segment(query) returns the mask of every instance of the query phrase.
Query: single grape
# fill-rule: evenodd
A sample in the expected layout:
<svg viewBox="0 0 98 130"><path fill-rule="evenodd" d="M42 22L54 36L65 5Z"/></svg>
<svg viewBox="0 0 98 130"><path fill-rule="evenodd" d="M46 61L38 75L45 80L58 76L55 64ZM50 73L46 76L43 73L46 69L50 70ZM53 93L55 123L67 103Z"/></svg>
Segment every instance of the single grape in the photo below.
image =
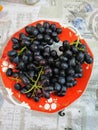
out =
<svg viewBox="0 0 98 130"><path fill-rule="evenodd" d="M12 68L8 68L6 72L7 77L8 76L12 76L13 72Z"/></svg>
<svg viewBox="0 0 98 130"><path fill-rule="evenodd" d="M22 87L21 84L17 83L15 85L14 83L14 88L17 90L21 90Z"/></svg>

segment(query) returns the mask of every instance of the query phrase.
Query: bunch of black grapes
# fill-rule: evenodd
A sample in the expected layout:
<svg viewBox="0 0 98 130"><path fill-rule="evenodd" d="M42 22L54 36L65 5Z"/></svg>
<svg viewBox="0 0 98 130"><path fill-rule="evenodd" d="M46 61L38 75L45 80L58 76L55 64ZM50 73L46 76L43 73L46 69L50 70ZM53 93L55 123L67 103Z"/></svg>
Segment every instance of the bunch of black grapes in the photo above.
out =
<svg viewBox="0 0 98 130"><path fill-rule="evenodd" d="M50 94L53 93L58 96L63 96L65 95L68 88L75 86L77 82L76 78L81 78L83 75L83 71L82 64L84 63L91 64L93 61L93 59L89 54L87 50L86 45L81 43L79 39L75 41L71 44L66 40L61 43L63 44L59 47L59 51L61 51L60 55L59 56L56 50L55 50L50 46L54 44L54 42L58 44L60 40L58 36L62 33L62 29L57 27L55 23L44 22L43 24L37 23L36 26L29 26L25 27L25 33L20 33L18 38L13 37L12 40L12 50L8 51L8 55L10 62L15 64L15 68L14 69L10 68L7 69L6 74L7 76L12 77L12 79L16 80L16 82L14 86L14 88L22 94L25 94L27 98L31 98L38 102L42 96L48 99L50 98Z"/></svg>

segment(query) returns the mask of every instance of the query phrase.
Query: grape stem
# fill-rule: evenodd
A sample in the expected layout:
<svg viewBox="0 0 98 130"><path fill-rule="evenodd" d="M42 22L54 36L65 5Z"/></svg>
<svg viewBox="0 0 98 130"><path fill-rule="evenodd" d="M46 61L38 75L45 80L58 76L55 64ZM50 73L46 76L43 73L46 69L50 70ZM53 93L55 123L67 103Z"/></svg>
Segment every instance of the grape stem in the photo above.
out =
<svg viewBox="0 0 98 130"><path fill-rule="evenodd" d="M18 55L21 55L24 51L25 50L28 48L25 46L18 52Z"/></svg>
<svg viewBox="0 0 98 130"><path fill-rule="evenodd" d="M10 79L12 80L16 80L17 83L22 81L17 77L15 78L11 77Z"/></svg>
<svg viewBox="0 0 98 130"><path fill-rule="evenodd" d="M78 38L76 42L74 43L76 43L76 47L78 47L79 41L80 39L78 35Z"/></svg>
<svg viewBox="0 0 98 130"><path fill-rule="evenodd" d="M38 75L37 80L35 81L30 78L34 82L34 85L32 85L32 87L28 91L24 92L24 95L25 93L28 93L33 90L32 96L34 96L34 93L36 92L37 89L41 89L42 88L42 86L39 86L37 84L41 75L43 73L43 67L41 67L41 69ZM34 89L34 90L33 90Z"/></svg>

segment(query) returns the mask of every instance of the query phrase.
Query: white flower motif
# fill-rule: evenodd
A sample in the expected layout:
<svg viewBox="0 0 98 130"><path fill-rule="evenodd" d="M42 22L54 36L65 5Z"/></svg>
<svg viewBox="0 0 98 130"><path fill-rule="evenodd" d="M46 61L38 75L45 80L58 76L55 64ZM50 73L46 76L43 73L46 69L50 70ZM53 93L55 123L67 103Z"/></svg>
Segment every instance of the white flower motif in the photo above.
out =
<svg viewBox="0 0 98 130"><path fill-rule="evenodd" d="M44 106L44 109L48 110L50 108L50 104L46 103Z"/></svg>
<svg viewBox="0 0 98 130"><path fill-rule="evenodd" d="M5 72L6 72L6 71L8 67L8 62L7 61L3 61L1 67L2 67L2 71Z"/></svg>
<svg viewBox="0 0 98 130"><path fill-rule="evenodd" d="M10 63L8 67L10 68L12 68L15 67L11 64Z"/></svg>
<svg viewBox="0 0 98 130"><path fill-rule="evenodd" d="M56 105L57 101L57 98L53 99L55 98L52 98L48 99L46 102L45 100L45 104L42 106L43 105L39 105L39 109L40 107L42 109L43 107L46 111L47 110L51 111L56 109L57 107L57 103Z"/></svg>
<svg viewBox="0 0 98 130"><path fill-rule="evenodd" d="M51 105L51 109L54 110L55 110L57 106L56 103L52 103Z"/></svg>
<svg viewBox="0 0 98 130"><path fill-rule="evenodd" d="M8 63L7 61L3 61L1 66L2 70L2 72L6 72L8 68L13 68L14 66L13 65Z"/></svg>
<svg viewBox="0 0 98 130"><path fill-rule="evenodd" d="M8 66L8 62L7 61L3 61L2 64L4 66Z"/></svg>
<svg viewBox="0 0 98 130"><path fill-rule="evenodd" d="M50 98L49 100L48 98L48 103L51 103L52 102L52 98Z"/></svg>

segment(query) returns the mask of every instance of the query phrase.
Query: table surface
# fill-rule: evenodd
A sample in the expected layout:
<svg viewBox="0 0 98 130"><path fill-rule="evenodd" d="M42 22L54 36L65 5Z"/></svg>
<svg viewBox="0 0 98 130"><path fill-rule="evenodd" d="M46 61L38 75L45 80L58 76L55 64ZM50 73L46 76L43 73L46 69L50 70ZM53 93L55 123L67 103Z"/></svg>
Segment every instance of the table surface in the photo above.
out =
<svg viewBox="0 0 98 130"><path fill-rule="evenodd" d="M94 66L92 74L88 85L86 90L82 96L76 101L64 110L65 114L65 116L59 116L58 113L50 114L45 114L32 111L29 110L12 104L9 100L6 100L6 96L3 92L2 88L4 88L0 80L0 130L57 130L57 126L59 130L98 130L98 1L96 0L88 0L88 2L81 0L41 0L37 4L33 5L26 5L24 1L20 0L0 0L0 4L3 6L3 10L0 14L0 55L1 55L3 47L4 47L8 38L14 33L21 28L30 23L38 19L47 19L56 20L66 25L68 25L66 24L72 25L78 29L80 33L85 39L90 47L94 55Z"/></svg>

